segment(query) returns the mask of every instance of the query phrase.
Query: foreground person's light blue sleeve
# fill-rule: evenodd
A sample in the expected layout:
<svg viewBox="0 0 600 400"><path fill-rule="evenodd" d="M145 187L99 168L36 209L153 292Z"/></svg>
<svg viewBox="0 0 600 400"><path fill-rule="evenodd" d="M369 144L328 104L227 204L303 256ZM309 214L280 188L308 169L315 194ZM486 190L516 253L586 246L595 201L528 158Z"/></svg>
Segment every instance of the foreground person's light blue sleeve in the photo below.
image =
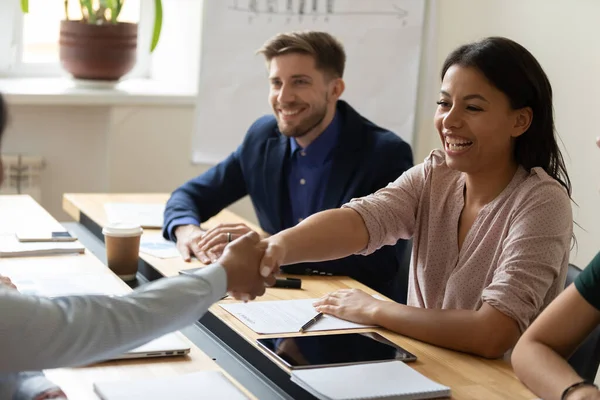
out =
<svg viewBox="0 0 600 400"><path fill-rule="evenodd" d="M48 368L83 365L109 358L139 346L154 338L192 324L204 314L210 306L225 294L227 285L226 273L223 267L217 264L202 269L191 275L173 277L150 283L127 295L118 297L98 296L70 296L51 299L21 294L0 284L0 382L3 378L2 373L37 370Z"/></svg>

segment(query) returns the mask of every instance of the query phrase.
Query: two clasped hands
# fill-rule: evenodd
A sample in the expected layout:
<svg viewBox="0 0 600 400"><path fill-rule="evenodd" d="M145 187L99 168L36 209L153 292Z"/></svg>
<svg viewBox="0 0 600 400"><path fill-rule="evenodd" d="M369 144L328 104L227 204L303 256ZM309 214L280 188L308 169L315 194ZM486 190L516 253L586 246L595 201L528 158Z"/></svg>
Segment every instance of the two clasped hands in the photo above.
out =
<svg viewBox="0 0 600 400"><path fill-rule="evenodd" d="M239 300L249 301L264 294L265 288L273 285L280 266L286 264L289 247L278 235L263 238L244 224L222 224L205 231L196 225L183 225L176 228L177 247L183 259L189 262L194 255L203 264L218 262L227 270L229 294ZM325 295L314 303L316 311L359 323L374 324L374 315L381 301L358 289L343 289Z"/></svg>

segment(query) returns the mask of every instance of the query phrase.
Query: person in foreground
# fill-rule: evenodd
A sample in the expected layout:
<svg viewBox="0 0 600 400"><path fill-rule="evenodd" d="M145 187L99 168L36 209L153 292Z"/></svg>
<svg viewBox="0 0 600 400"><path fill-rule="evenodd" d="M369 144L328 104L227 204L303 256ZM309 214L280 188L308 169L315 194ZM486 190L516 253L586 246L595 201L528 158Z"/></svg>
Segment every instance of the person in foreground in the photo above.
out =
<svg viewBox="0 0 600 400"><path fill-rule="evenodd" d="M512 363L516 374L535 394L546 400L600 400L600 391L593 383L582 379L568 363L567 359L600 322L600 253L598 253L588 266L579 274L574 282L554 301L547 308L523 335L517 344L512 355ZM596 143L600 148L600 137Z"/></svg>
<svg viewBox="0 0 600 400"><path fill-rule="evenodd" d="M507 38L491 37L458 48L449 55L442 68L442 82L434 123L445 150L434 150L423 163L412 168L388 186L371 195L351 201L340 209L324 211L308 218L298 225L264 240L267 246L260 273L266 276L283 264L333 259L353 254L368 254L399 239L414 238L407 305L377 299L360 290L338 290L315 302L316 310L356 322L379 325L404 335L439 346L493 358L506 355L530 323L560 292L565 282L572 231L571 188L554 132L551 86L540 65L525 48Z"/></svg>
<svg viewBox="0 0 600 400"><path fill-rule="evenodd" d="M174 191L166 205L163 232L164 237L175 242L184 259L188 261L195 255L203 264L216 260L228 241L248 232L250 228L243 224L222 224L206 232L199 225L245 195L250 196L262 230L269 235L293 226L303 219L319 211L339 207L353 198L370 194L390 183L413 165L411 147L394 133L373 124L340 98L346 88L343 79L346 57L342 44L328 33L311 31L279 34L267 41L259 51L266 59L269 83L269 101L274 113L259 118L249 129L241 145L226 159L203 174L189 181ZM321 263L287 265L285 273L347 275L399 301L406 302L407 266L401 265L408 246L404 240L384 247L366 257L353 256ZM405 277L403 284L393 285L398 271Z"/></svg>
<svg viewBox="0 0 600 400"><path fill-rule="evenodd" d="M228 291L248 300L265 293L265 286L275 282L270 278L266 280L259 274L258 268L248 268L248 264L259 265L264 249L257 233L251 232L238 238L227 247L218 262L190 275L161 279L143 286L129 294L120 297L98 296L66 296L53 299L21 294L7 276L0 279L0 398L29 399L57 398L65 395L57 388L49 388L40 373L23 372L59 367L68 367L84 365L103 360L137 347L157 337L193 324L217 301ZM6 107L0 94L0 141L4 130L7 117ZM3 177L3 170L0 162L0 185Z"/></svg>

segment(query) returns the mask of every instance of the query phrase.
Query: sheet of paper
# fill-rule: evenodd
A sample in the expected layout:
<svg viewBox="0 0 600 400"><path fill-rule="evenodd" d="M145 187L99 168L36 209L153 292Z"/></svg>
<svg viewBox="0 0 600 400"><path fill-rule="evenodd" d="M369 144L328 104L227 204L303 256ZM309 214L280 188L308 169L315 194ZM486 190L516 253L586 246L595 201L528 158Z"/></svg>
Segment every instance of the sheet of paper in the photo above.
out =
<svg viewBox="0 0 600 400"><path fill-rule="evenodd" d="M303 325L311 319L315 317L317 313L312 305L317 299L304 299L300 300L262 301L244 303L224 304L220 304L221 307L237 318L256 333L263 334L268 334L291 333L298 332ZM306 331L317 331L338 330L373 327L369 325L359 324L343 320L332 316L326 315Z"/></svg>
<svg viewBox="0 0 600 400"><path fill-rule="evenodd" d="M109 274L81 274L83 275L52 277L39 277L17 278L13 279L13 282L21 293L41 296L52 297L71 295L80 295L84 294L93 295L121 295L129 291L121 280L116 276Z"/></svg>
<svg viewBox="0 0 600 400"><path fill-rule="evenodd" d="M180 254L176 247L175 242L168 241L161 237L156 235L147 237L146 238L144 234L141 239L140 246L140 251L144 253L155 257L164 259L180 257Z"/></svg>
<svg viewBox="0 0 600 400"><path fill-rule="evenodd" d="M144 203L106 203L104 206L109 222L127 222L139 224L144 228L162 228L163 222L163 217L165 206L164 204Z"/></svg>

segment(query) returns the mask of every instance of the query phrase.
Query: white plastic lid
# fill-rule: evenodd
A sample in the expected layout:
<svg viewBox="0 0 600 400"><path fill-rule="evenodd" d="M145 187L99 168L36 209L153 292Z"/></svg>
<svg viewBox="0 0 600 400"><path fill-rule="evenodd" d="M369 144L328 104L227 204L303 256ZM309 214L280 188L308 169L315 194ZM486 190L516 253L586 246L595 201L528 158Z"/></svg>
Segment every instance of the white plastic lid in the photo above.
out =
<svg viewBox="0 0 600 400"><path fill-rule="evenodd" d="M116 223L111 223L104 227L102 233L105 235L119 237L129 237L138 236L142 234L143 230L140 225L134 223L122 222L114 222Z"/></svg>

